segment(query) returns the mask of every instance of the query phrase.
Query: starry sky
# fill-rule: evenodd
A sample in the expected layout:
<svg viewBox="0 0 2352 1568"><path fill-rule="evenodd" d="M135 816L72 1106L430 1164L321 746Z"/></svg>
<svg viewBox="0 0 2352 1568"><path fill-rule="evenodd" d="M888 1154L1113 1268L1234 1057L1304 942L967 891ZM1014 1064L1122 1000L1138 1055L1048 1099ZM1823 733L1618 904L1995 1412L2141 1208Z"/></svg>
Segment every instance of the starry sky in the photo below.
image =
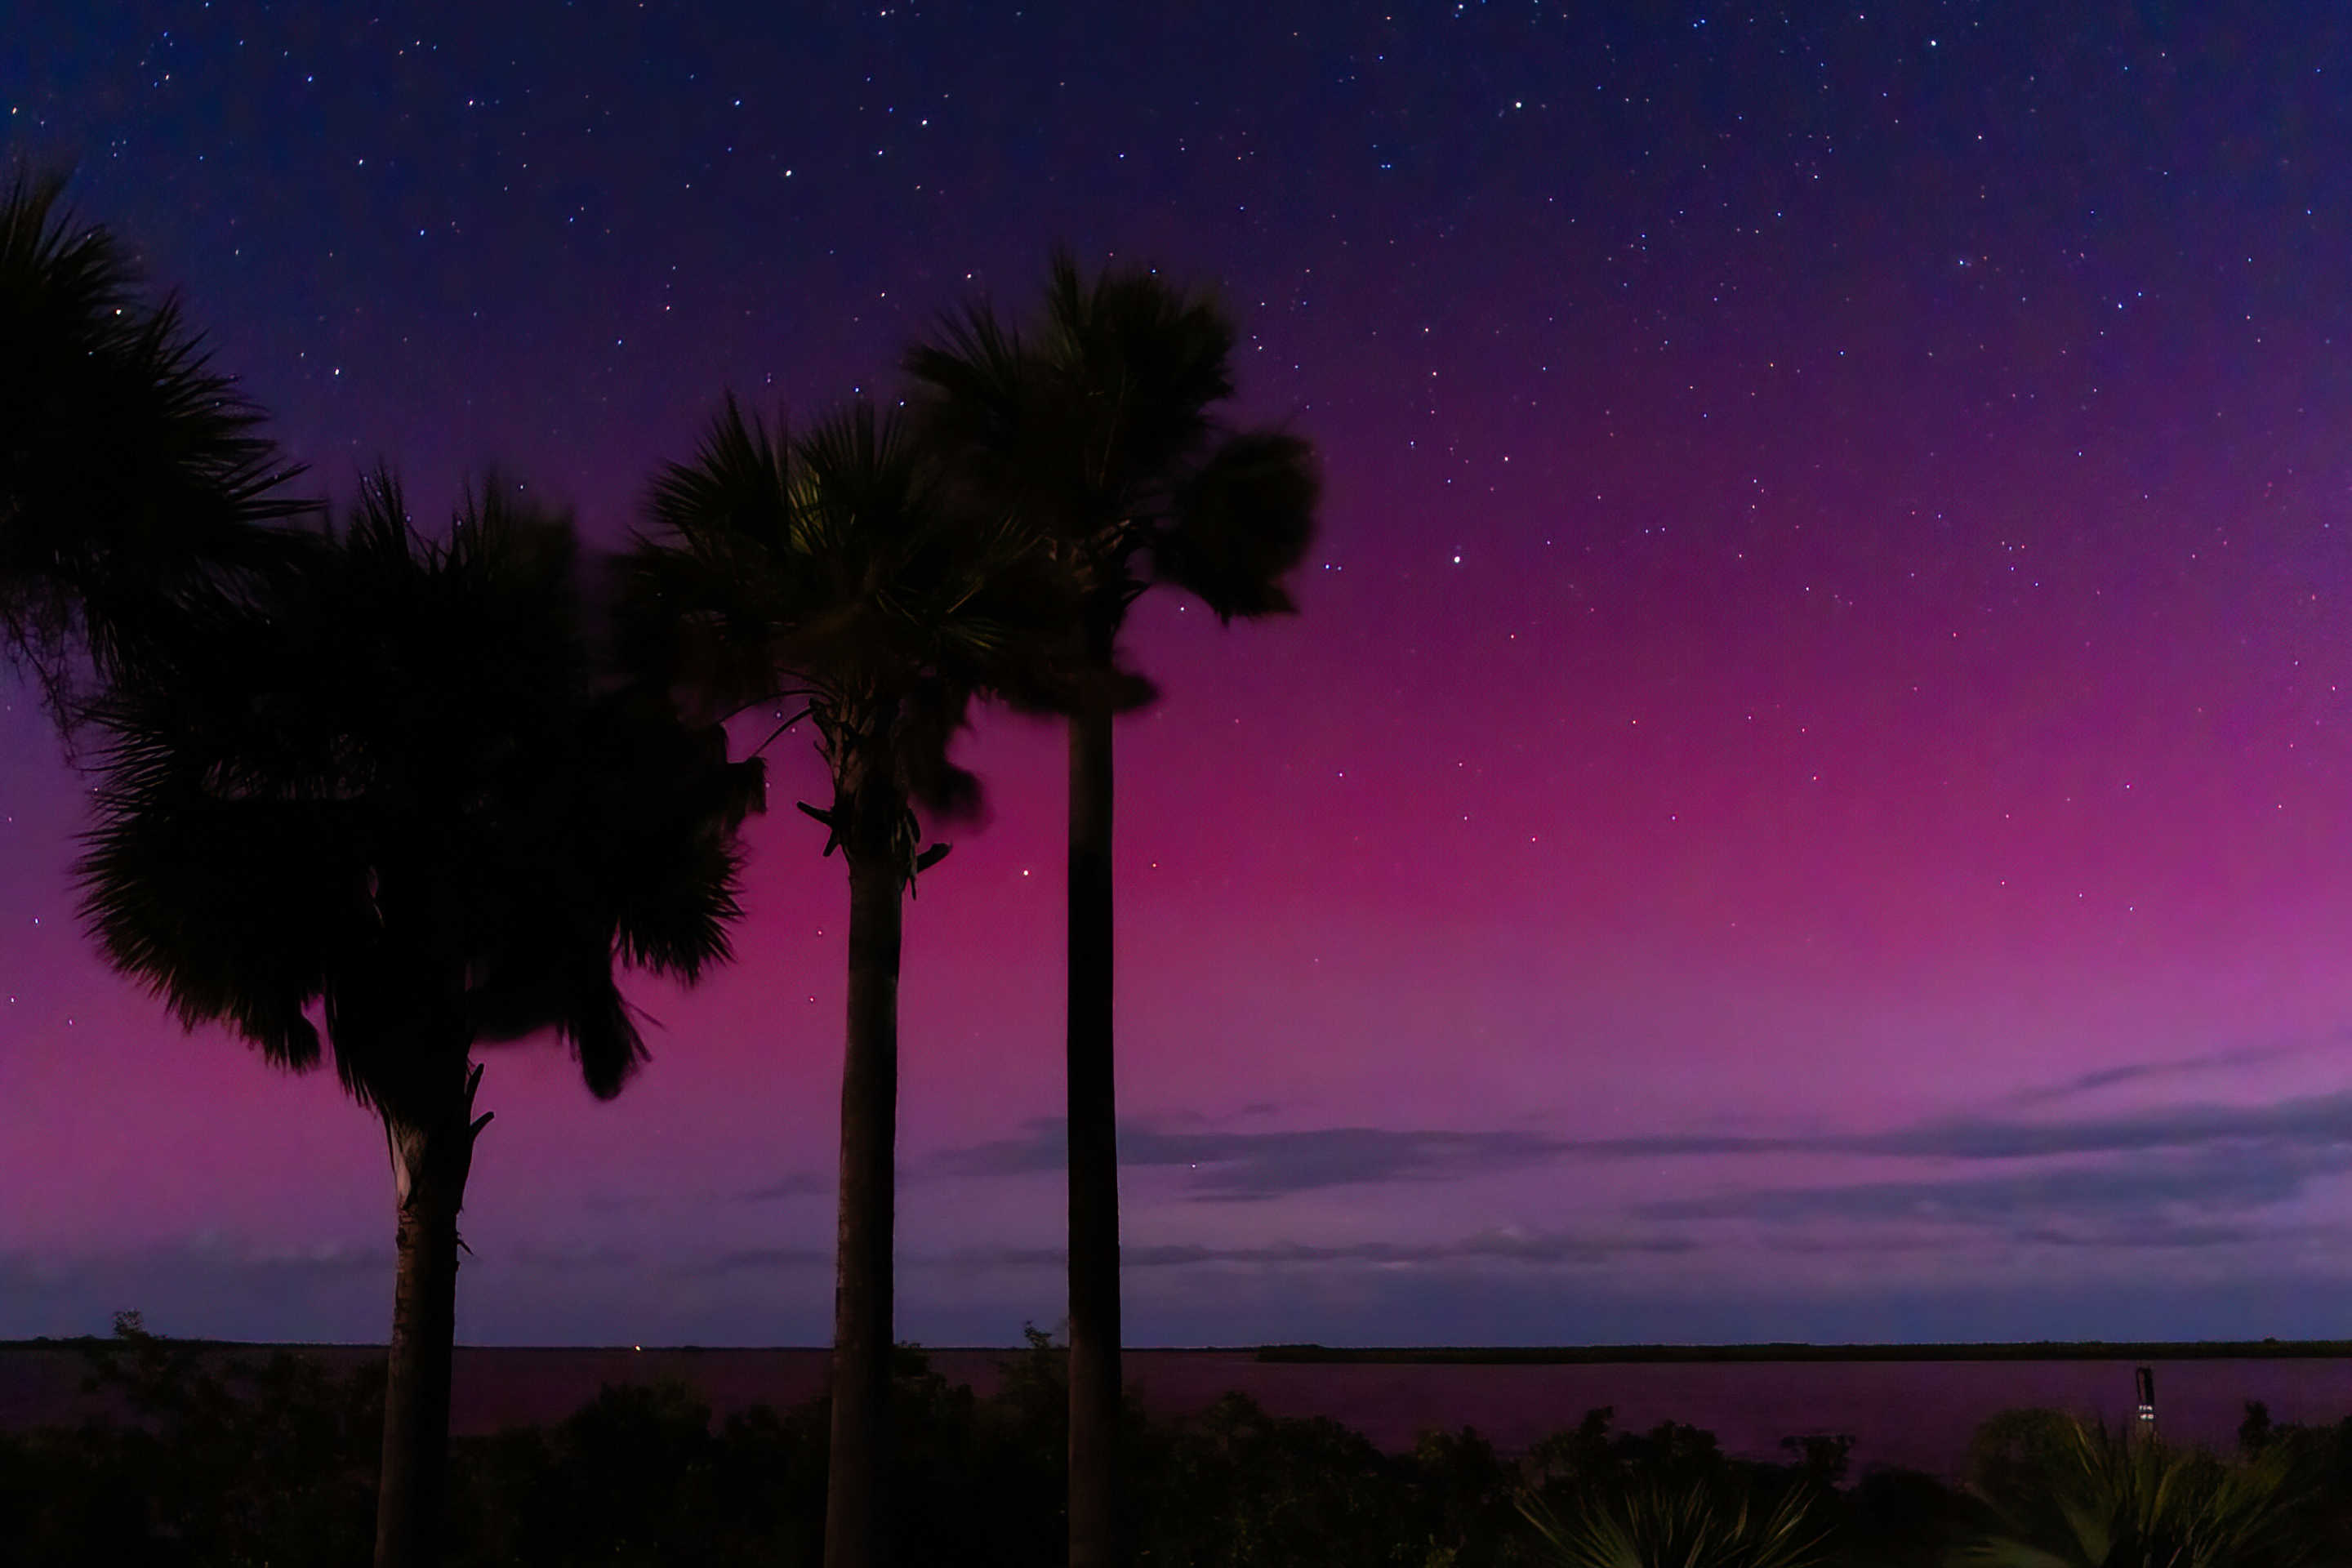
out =
<svg viewBox="0 0 2352 1568"><path fill-rule="evenodd" d="M493 462L618 544L659 461L684 456L725 390L797 412L891 388L899 345L969 292L1024 305L1054 244L1219 289L1242 324L1237 416L1286 422L1323 453L1327 505L1296 620L1229 629L1174 599L1138 606L1132 647L1165 695L1120 735L1118 973L1129 1337L1139 1344L2340 1335L2352 1300L2352 23L2336 5L562 5L29 4L0 39L9 149L76 167L79 208L131 238L332 496L383 456L434 514ZM98 1331L122 1307L165 1332L366 1341L388 1321L392 1205L381 1133L323 1078L281 1078L217 1029L189 1037L93 958L67 884L81 789L20 681L0 728L0 1335ZM595 1105L549 1045L489 1055L459 1326L470 1342L820 1343L827 1330L845 888L814 825L784 809L758 822L740 962L692 994L640 984L656 1060L617 1103ZM910 909L904 978L900 1332L933 1343L1000 1343L1058 1319L1062 751L1052 728L991 716L968 742L993 804ZM776 804L824 787L793 738L776 752Z"/></svg>

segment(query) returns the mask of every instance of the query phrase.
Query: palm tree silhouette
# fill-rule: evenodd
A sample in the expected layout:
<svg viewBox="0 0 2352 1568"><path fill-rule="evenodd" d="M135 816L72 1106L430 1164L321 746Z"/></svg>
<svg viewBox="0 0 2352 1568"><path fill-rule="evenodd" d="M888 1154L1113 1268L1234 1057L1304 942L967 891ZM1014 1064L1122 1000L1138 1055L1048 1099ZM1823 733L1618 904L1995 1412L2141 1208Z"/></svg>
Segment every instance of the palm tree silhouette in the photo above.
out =
<svg viewBox="0 0 2352 1568"><path fill-rule="evenodd" d="M297 473L258 432L263 416L211 363L173 300L145 303L126 251L106 228L79 225L63 205L64 181L35 178L20 167L0 196L0 650L37 679L52 716L70 730L84 701L85 658L102 679L121 674L143 646L170 637L186 595L282 565L301 537L266 525L316 509L283 489Z"/></svg>
<svg viewBox="0 0 2352 1568"><path fill-rule="evenodd" d="M257 602L195 604L196 636L149 660L100 702L97 820L77 868L86 918L110 963L166 1001L185 1026L225 1020L277 1066L303 1071L328 1052L345 1090L383 1120L396 1192L397 1279L389 1349L375 1563L389 1568L436 1563L446 1472L459 1214L478 1135L476 1044L556 1029L598 1099L613 1098L646 1052L614 977L615 960L691 981L729 954L727 927L738 915L735 827L758 801L758 766L726 763L723 734L684 729L659 695L601 679L586 639L570 521L524 510L495 485L463 509L445 543L412 531L395 483L378 475L353 518Z"/></svg>
<svg viewBox="0 0 2352 1568"><path fill-rule="evenodd" d="M1066 252L1053 258L1042 314L1029 336L1002 324L985 303L970 305L906 356L923 424L969 491L1043 535L1075 584L1080 605L1062 668L1079 673L1027 695L1068 714L1070 748L1068 895L1067 1115L1069 1205L1070 1564L1096 1568L1118 1561L1119 1268L1113 1036L1112 715L1143 683L1121 667L1118 640L1129 605L1151 585L1191 591L1225 620L1294 611L1281 581L1310 544L1319 486L1310 446L1286 431L1224 429L1211 411L1232 394L1233 323L1216 303L1140 270L1108 270L1088 285Z"/></svg>
<svg viewBox="0 0 2352 1568"><path fill-rule="evenodd" d="M1013 675L1067 613L1056 574L1036 546L1011 526L984 524L950 506L932 465L900 425L860 403L791 442L746 418L730 397L690 464L668 466L655 483L650 510L656 531L634 557L638 657L712 714L770 705L780 720L769 740L808 719L833 780L831 804L799 807L826 826L825 854L842 850L850 885L847 1012L843 1083L830 1451L824 1555L826 1568L863 1568L886 1555L879 1498L889 1459L886 1419L893 1319L894 1169L902 896L948 847L924 847L916 806L943 818L969 815L979 804L979 782L948 755L973 697Z"/></svg>

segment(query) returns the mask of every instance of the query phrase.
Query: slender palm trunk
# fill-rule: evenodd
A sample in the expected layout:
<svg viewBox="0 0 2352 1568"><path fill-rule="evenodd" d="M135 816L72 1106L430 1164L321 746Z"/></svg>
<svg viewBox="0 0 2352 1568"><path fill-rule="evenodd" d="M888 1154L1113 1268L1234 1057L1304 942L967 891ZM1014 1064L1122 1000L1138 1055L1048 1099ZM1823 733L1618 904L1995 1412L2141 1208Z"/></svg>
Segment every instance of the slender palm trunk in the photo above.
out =
<svg viewBox="0 0 2352 1568"><path fill-rule="evenodd" d="M887 1559L879 1495L889 1461L887 1405L893 1333L894 1159L898 1066L897 994L901 952L901 867L867 834L865 847L853 837L847 852L851 889L846 1042L844 1068L828 1487L824 1568L872 1568Z"/></svg>
<svg viewBox="0 0 2352 1568"><path fill-rule="evenodd" d="M436 1113L414 1122L386 1114L397 1198L395 1300L388 1352L374 1568L436 1568L441 1560L440 1534L446 1497L458 1239L457 1225L475 1139L488 1117L475 1121L471 1110L480 1069L467 1073L462 1051L455 1059L456 1089Z"/></svg>
<svg viewBox="0 0 2352 1568"><path fill-rule="evenodd" d="M1068 1170L1069 1445L1068 1546L1070 1568L1111 1568L1122 1561L1118 1447L1121 1383L1120 1267L1113 1027L1112 829L1113 785L1111 714L1108 704L1091 704L1070 721L1066 1068Z"/></svg>

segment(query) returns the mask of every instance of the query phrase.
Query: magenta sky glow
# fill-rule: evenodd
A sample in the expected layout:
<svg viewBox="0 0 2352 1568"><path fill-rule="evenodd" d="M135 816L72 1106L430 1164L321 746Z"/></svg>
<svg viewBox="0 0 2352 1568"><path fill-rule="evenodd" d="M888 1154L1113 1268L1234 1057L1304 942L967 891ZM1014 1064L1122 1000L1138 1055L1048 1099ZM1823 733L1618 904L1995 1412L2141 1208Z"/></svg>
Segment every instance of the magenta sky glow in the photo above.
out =
<svg viewBox="0 0 2352 1568"><path fill-rule="evenodd" d="M134 237L331 493L383 453L433 510L491 459L619 541L645 481L729 388L798 409L887 384L896 346L969 288L1025 301L1053 239L1221 285L1244 325L1243 405L1315 438L1328 463L1327 523L1293 622L1223 631L1199 605L1146 602L1132 643L1166 697L1121 732L1119 974L1130 1333L1141 1343L2339 1335L2352 1302L2352 728L2351 289L2352 34L2334 6L2233 5L2230 20L2074 22L2037 6L1910 4L1798 16L1518 5L1192 7L1166 24L1050 7L893 6L796 24L766 8L392 5L372 21L153 3L103 24L41 5L0 68L12 145L79 162L81 208ZM382 1136L325 1079L281 1079L218 1031L191 1038L94 959L67 888L79 787L19 682L0 732L0 1335L100 1331L124 1306L167 1332L360 1340L382 1336L392 1233ZM691 995L642 986L656 1060L616 1104L594 1105L545 1045L490 1054L459 1334L480 1342L815 1342L827 1322L845 889L812 824L783 809L760 823L740 963ZM904 978L901 1332L931 1342L992 1342L1058 1319L1061 760L1055 731L992 716L970 742L994 816L920 884ZM819 787L798 739L777 743L777 805Z"/></svg>

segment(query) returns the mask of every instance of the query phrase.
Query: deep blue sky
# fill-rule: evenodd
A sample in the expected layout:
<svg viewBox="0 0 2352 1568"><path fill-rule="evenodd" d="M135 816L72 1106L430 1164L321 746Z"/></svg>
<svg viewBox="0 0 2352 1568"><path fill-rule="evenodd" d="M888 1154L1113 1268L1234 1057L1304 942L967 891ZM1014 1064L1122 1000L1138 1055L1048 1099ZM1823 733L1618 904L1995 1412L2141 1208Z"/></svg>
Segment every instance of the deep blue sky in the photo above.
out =
<svg viewBox="0 0 2352 1568"><path fill-rule="evenodd" d="M493 462L618 541L656 463L684 454L724 389L798 411L890 385L898 347L969 290L1025 301L1053 241L1219 288L1243 324L1241 408L1315 439L1328 470L1325 528L1294 623L1220 633L1197 607L1146 603L1135 646L1168 695L1121 742L1121 956L1131 1325L1145 1342L2334 1334L2352 1304L2352 840L2347 834L2352 499L2352 24L2336 5L1260 6L118 5L33 3L0 35L0 100L14 152L78 165L77 201L135 242L331 494L383 456L431 510ZM0 752L0 1334L99 1329L124 1305L167 1331L366 1339L383 1331L392 1227L380 1139L326 1080L279 1080L218 1032L188 1038L90 956L66 887L78 793L22 687L8 687ZM589 1105L546 1048L499 1053L484 1093L500 1114L476 1169L460 1333L479 1341L814 1342L826 1323L843 887L790 811L761 825L743 962L689 998L648 992L657 1060L619 1104ZM908 943L901 1331L933 1342L1000 1340L1056 1318L1060 766L1050 732L993 719L974 738L996 818L924 884Z"/></svg>

